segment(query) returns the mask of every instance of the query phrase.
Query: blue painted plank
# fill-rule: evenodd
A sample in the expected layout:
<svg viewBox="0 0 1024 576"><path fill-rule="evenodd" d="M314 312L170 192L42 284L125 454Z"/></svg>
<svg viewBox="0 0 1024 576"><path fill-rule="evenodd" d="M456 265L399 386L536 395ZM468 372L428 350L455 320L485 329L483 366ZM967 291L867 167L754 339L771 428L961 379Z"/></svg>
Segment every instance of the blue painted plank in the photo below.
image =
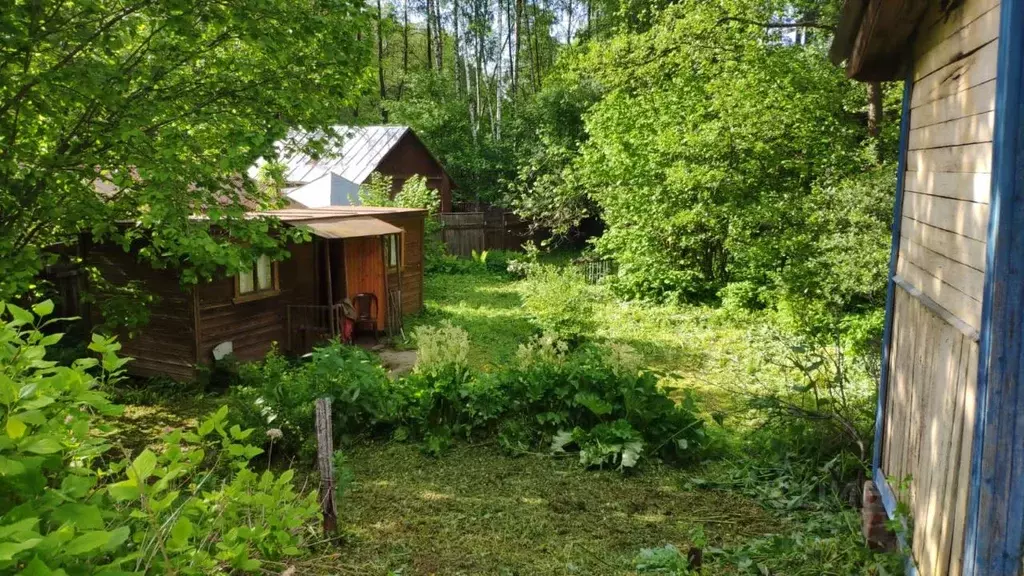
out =
<svg viewBox="0 0 1024 576"><path fill-rule="evenodd" d="M880 469L875 468L872 478L880 494L885 511L890 520L894 518L896 513L897 499L886 478ZM913 552L906 539L905 533L898 533L897 538L900 552L906 556L905 568L904 572L905 576L916 576L918 573L917 567L913 557ZM904 532L908 528L903 522Z"/></svg>
<svg viewBox="0 0 1024 576"><path fill-rule="evenodd" d="M1001 21L993 148L992 191L978 371L978 406L972 455L970 493L965 542L964 576L1018 576L1021 564L1021 549L1024 530L1024 397L1019 384L1024 381L1024 200L1024 134L1021 122L1024 117L1024 72L1024 2L1005 0L1001 6Z"/></svg>
<svg viewBox="0 0 1024 576"><path fill-rule="evenodd" d="M876 415L872 463L872 470L876 472L880 469L883 424L885 416L885 406L888 387L894 304L895 298L895 276L900 242L906 162L910 125L910 107L913 83L912 71L904 82L903 105L902 109L895 196L892 226L892 234L886 296L884 327L882 343L882 360L877 398Z"/></svg>

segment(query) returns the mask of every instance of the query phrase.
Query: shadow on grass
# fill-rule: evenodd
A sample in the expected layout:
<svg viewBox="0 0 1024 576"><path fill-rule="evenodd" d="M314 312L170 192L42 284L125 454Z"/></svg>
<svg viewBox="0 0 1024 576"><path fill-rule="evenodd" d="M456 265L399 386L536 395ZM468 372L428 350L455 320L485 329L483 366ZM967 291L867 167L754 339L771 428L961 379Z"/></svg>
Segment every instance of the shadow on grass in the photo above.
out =
<svg viewBox="0 0 1024 576"><path fill-rule="evenodd" d="M124 413L113 421L117 429L114 439L115 443L132 453L137 453L144 449L158 444L161 436L172 428L185 429L195 428L200 420L220 408L226 401L226 397L199 393L167 393L161 385L154 386L154 390L146 391L143 383L134 382L131 387L115 390L114 401L124 406Z"/></svg>

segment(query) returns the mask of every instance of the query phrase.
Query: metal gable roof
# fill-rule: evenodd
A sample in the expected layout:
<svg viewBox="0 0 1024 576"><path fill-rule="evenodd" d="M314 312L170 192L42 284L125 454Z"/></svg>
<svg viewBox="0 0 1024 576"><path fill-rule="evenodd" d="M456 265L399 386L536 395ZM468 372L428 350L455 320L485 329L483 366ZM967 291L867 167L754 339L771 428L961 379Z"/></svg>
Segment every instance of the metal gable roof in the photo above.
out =
<svg viewBox="0 0 1024 576"><path fill-rule="evenodd" d="M301 152L280 158L286 167L285 181L302 184L314 181L328 174L334 174L357 184L364 183L384 158L401 139L409 129L405 126L371 126L359 127L337 126L333 129L343 137L340 147L336 144L329 147L319 160ZM321 137L321 134L297 133L288 138L296 148L300 148L311 139Z"/></svg>

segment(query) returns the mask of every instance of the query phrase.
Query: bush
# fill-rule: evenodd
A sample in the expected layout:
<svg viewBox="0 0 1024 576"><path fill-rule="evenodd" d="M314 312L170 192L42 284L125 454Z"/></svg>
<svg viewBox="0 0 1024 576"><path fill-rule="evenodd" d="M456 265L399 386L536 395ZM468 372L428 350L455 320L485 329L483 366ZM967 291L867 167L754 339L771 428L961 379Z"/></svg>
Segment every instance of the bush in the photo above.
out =
<svg viewBox="0 0 1024 576"><path fill-rule="evenodd" d="M657 374L618 363L624 356L595 345L585 345L570 353L564 343L547 336L537 338L520 349L518 366L496 376L509 402L507 413L516 414L536 423L535 443L544 438L552 438L552 450L561 451L574 446L580 451L581 463L587 466L617 465L620 469L634 466L642 453L678 463L691 462L700 456L704 440L704 423L697 416L689 400L679 406L659 388Z"/></svg>
<svg viewBox="0 0 1024 576"><path fill-rule="evenodd" d="M240 372L241 385L231 388L230 401L240 423L254 428L264 434L270 429L279 429L282 436L275 446L287 453L309 456L315 453L315 400L324 396L332 400L333 430L340 443L355 435L379 433L390 429L403 403L399 388L393 385L377 357L359 348L342 345L336 341L315 349L308 361L296 364L291 363L276 351L272 351L263 362L244 366Z"/></svg>
<svg viewBox="0 0 1024 576"><path fill-rule="evenodd" d="M468 369L467 359L469 351L469 343L468 334L464 329L454 326L446 320L439 327L425 326L417 327L413 334L417 345L418 355L415 369L419 372L442 372L447 370L464 371Z"/></svg>
<svg viewBox="0 0 1024 576"><path fill-rule="evenodd" d="M546 333L550 333L572 344L577 344L596 330L596 324L593 319L595 298L582 275L574 268L559 268L550 265L534 267L528 278L524 298L524 307L535 323Z"/></svg>
<svg viewBox="0 0 1024 576"><path fill-rule="evenodd" d="M0 421L0 573L167 573L198 574L259 571L264 561L281 562L304 553L318 510L316 493L302 495L294 490L291 470L279 475L252 472L246 464L262 450L244 443L251 432L226 425L227 407L202 422L195 432L172 431L163 437L159 447L119 460L112 454L114 426L109 418L121 412L101 390L120 379L126 359L117 358L120 345L113 339L94 335L88 349L99 357L82 357L65 366L46 359L48 347L60 341L61 334L44 335L42 329L54 322L41 320L52 311L52 302L43 302L29 311L0 302L0 313L10 316L0 324Z"/></svg>
<svg viewBox="0 0 1024 576"><path fill-rule="evenodd" d="M455 441L476 436L497 437L499 444L514 453L531 449L578 450L583 465L629 469L643 456L655 456L679 464L699 458L704 444L704 426L689 403L678 405L658 387L659 375L639 369L638 355L623 346L608 348L588 344L571 351L566 343L553 336L539 336L520 347L516 365L493 373L475 374L467 367L468 337L462 329L444 323L438 327L421 327L414 333L421 352L413 373L392 383L366 352L334 343L316 350L308 364L292 365L274 353L263 363L243 368L242 377L252 383L232 390L232 401L245 424L265 431L277 427L283 437L275 442L275 450L313 454L313 401L322 395L334 398L335 433L340 437L361 433L421 441L426 452L437 455Z"/></svg>

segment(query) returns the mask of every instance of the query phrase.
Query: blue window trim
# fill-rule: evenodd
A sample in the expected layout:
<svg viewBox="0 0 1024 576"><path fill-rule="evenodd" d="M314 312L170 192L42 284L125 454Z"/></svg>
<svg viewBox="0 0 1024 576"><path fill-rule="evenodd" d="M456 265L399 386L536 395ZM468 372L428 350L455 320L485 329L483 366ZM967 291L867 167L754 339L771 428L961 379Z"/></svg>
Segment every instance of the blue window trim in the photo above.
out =
<svg viewBox="0 0 1024 576"><path fill-rule="evenodd" d="M882 342L882 360L877 398L876 416L872 462L872 471L877 474L880 468L883 423L888 383L889 359L891 345L895 290L895 276L901 233L902 212L910 120L910 107L913 84L913 74L911 70L904 84L903 105L901 115L895 197L891 230L892 235L887 285L884 324Z"/></svg>
<svg viewBox="0 0 1024 576"><path fill-rule="evenodd" d="M1018 576L1021 565L1021 549L1024 532L1024 393L1018 385L1024 378L1024 215L1024 129L1021 97L1024 93L1024 1L1003 0L1001 6L992 163L992 189L987 243L986 272L981 323L977 391L977 413L972 451L970 492L965 541L964 576Z"/></svg>

